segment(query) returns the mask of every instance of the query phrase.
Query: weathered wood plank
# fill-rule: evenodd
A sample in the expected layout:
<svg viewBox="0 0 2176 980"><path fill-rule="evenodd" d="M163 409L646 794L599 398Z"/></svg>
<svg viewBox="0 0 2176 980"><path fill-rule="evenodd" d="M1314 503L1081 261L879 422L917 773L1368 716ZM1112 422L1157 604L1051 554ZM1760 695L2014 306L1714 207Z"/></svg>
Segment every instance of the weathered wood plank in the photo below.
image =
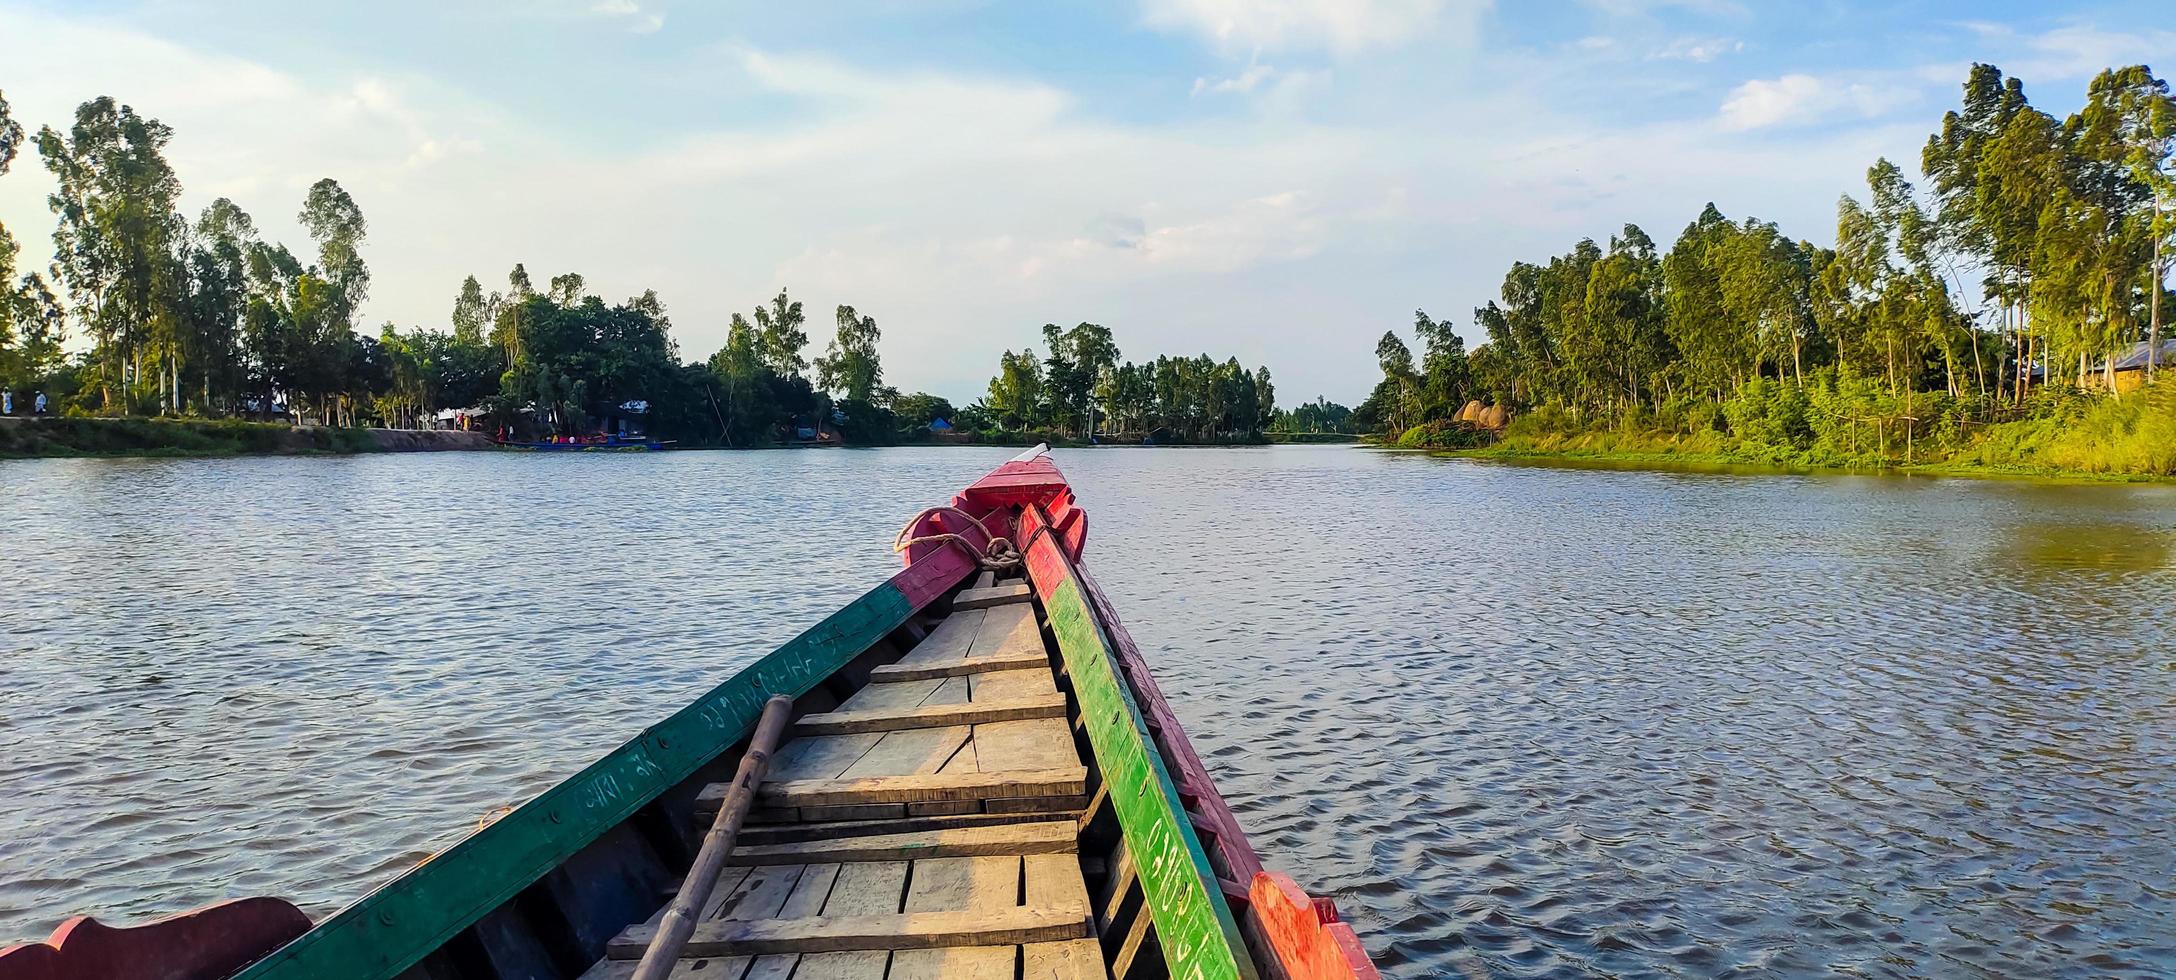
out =
<svg viewBox="0 0 2176 980"><path fill-rule="evenodd" d="M710 921L768 919L778 915L806 869L804 864L782 864L752 867L747 878L731 897L719 907Z"/></svg>
<svg viewBox="0 0 2176 980"><path fill-rule="evenodd" d="M925 705L913 708L831 712L808 714L794 723L794 732L802 736L843 735L1062 717L1067 709L1064 696L1053 693L1038 696L957 704Z"/></svg>
<svg viewBox="0 0 2176 980"><path fill-rule="evenodd" d="M752 921L714 920L700 924L686 947L687 956L757 955L769 953L805 953L851 950L891 950L1024 944L1087 938L1093 929L1088 910L1016 907L995 912L941 912L869 916L829 916L791 920L773 919ZM635 925L608 944L608 954L620 957L639 957L654 930Z"/></svg>
<svg viewBox="0 0 2176 980"><path fill-rule="evenodd" d="M700 918L707 919L716 916L725 904L735 898L743 888L749 876L749 869L729 867L722 871L714 886L711 896L705 902ZM671 904L668 900L651 914L643 924L654 931L661 923ZM672 891L677 892L679 886L676 881Z"/></svg>
<svg viewBox="0 0 2176 980"><path fill-rule="evenodd" d="M1011 797L1085 795L1086 770L1080 766L1067 769L1029 770L998 773L954 773L766 782L759 790L765 802L780 806L818 806L869 803L900 803L994 799Z"/></svg>
<svg viewBox="0 0 2176 980"><path fill-rule="evenodd" d="M779 779L835 778L863 756L881 740L881 734L873 734L794 738L781 748L773 759L767 778ZM705 809L704 799L710 800L708 809L714 809L723 792L712 796L707 790L697 801L697 810Z"/></svg>
<svg viewBox="0 0 2176 980"><path fill-rule="evenodd" d="M718 917L743 919L768 917L777 914L802 876L805 865L794 864L747 869L729 868L722 874L702 917L705 922L716 921ZM659 928L665 909L661 908L649 921L626 928L607 944L607 959L627 959L631 964L640 959ZM749 965L746 957L684 954L681 960L700 959L712 960L708 968L720 975L741 976ZM639 944L630 945L629 936L643 936Z"/></svg>
<svg viewBox="0 0 2176 980"><path fill-rule="evenodd" d="M667 980L757 980L742 971L750 964L747 957L702 957L677 960ZM614 959L609 957L599 961L579 976L578 980L632 980L640 961L631 959Z"/></svg>
<svg viewBox="0 0 2176 980"><path fill-rule="evenodd" d="M1040 651L970 657L966 659L926 664L894 663L873 668L870 679L872 684L912 681L933 678L965 676L977 673L1049 667L1048 655Z"/></svg>
<svg viewBox="0 0 2176 980"><path fill-rule="evenodd" d="M671 980L740 980L750 961L745 957L702 958L680 959L669 976ZM728 867L722 871L709 900L705 903L701 917L706 920L715 917L727 902L735 899L744 891L751 869ZM607 956L582 974L579 980L631 980L639 964L639 959L617 959ZM670 905L668 901L643 924L654 933Z"/></svg>
<svg viewBox="0 0 2176 980"><path fill-rule="evenodd" d="M871 710L916 707L926 702L940 689L944 678L927 678L919 681L864 685L842 704L839 710Z"/></svg>
<svg viewBox="0 0 2176 980"><path fill-rule="evenodd" d="M775 781L766 785L789 783L854 781L862 779L938 773L971 736L972 726L950 727L887 732L878 746L833 780ZM856 799L837 802L905 802L896 800L866 800Z"/></svg>
<svg viewBox="0 0 2176 980"><path fill-rule="evenodd" d="M1088 907L1089 899L1076 854L1032 854L1024 857L1024 904L1039 907ZM1064 943L1029 944L1022 947L1021 976L1026 980L1086 980L1107 976L1099 944L1091 939Z"/></svg>
<svg viewBox="0 0 2176 980"><path fill-rule="evenodd" d="M851 779L936 773L944 767L971 735L971 726L953 726L884 732L876 746L839 775L839 779ZM969 687L965 678L950 678L941 681L923 704L935 706L964 704L968 701ZM895 801L849 801L854 802L899 802Z"/></svg>
<svg viewBox="0 0 2176 980"><path fill-rule="evenodd" d="M820 915L841 869L839 864L809 864L776 917L784 919L806 918ZM772 954L753 958L743 980L788 980L792 975L799 958L798 954Z"/></svg>
<svg viewBox="0 0 2176 980"><path fill-rule="evenodd" d="M971 656L982 657L1045 651L1045 645L1032 605L1019 603L990 608L985 611L985 618L976 635Z"/></svg>
<svg viewBox="0 0 2176 980"><path fill-rule="evenodd" d="M841 838L854 836L966 827L991 826L1050 821L1053 815L991 814L977 812L962 814L914 814L910 803L909 816L902 820L776 825L745 828L741 840L749 845L787 843Z"/></svg>
<svg viewBox="0 0 2176 980"><path fill-rule="evenodd" d="M1089 908L1089 898L1077 854L1069 852L1023 852L1023 893L1026 905L1034 907L1069 908Z"/></svg>
<svg viewBox="0 0 2176 980"><path fill-rule="evenodd" d="M999 915L1016 909L1021 886L1022 859L1015 855L924 859L915 861L905 909L908 914L962 911L985 915ZM888 980L941 980L954 977L964 980L1012 980L1017 953L1012 945L903 950L894 954Z"/></svg>
<svg viewBox="0 0 2176 980"><path fill-rule="evenodd" d="M1022 980L1106 980L1108 973L1102 958L1100 945L1095 940L1077 940L1060 943L1029 944L1022 947Z"/></svg>
<svg viewBox="0 0 2176 980"><path fill-rule="evenodd" d="M982 771L991 772L1064 768L1082 764L1071 729L1061 717L1039 719L981 724L974 726L973 739Z"/></svg>
<svg viewBox="0 0 2176 980"><path fill-rule="evenodd" d="M824 911L827 916L844 917L892 914L900 910L910 864L902 861L853 863L843 866ZM794 976L798 980L884 980L890 953L880 950L810 953L801 955Z"/></svg>
<svg viewBox="0 0 2176 980"><path fill-rule="evenodd" d="M799 820L806 823L823 823L899 819L907 816L904 804L855 804L828 806L809 806L799 808Z"/></svg>
<svg viewBox="0 0 2176 980"><path fill-rule="evenodd" d="M1047 664L1032 669L997 671L970 675L970 700L975 702L1037 697L1057 694L1058 690Z"/></svg>
<svg viewBox="0 0 2176 980"><path fill-rule="evenodd" d="M1059 855L1073 852L1077 845L1076 827L1069 821L1048 821L1031 823L865 836L782 844L741 846L730 857L735 865L843 863L1005 855Z"/></svg>
<svg viewBox="0 0 2176 980"><path fill-rule="evenodd" d="M1013 582L984 589L966 589L955 595L953 606L956 615L963 610L968 611L1009 604L1027 604L1033 592L1025 583Z"/></svg>
<svg viewBox="0 0 2176 980"><path fill-rule="evenodd" d="M985 800L983 806L984 812L998 814L1061 814L1070 816L1081 811L1087 803L1089 797L1081 795L1004 798Z"/></svg>
<svg viewBox="0 0 2176 980"><path fill-rule="evenodd" d="M970 736L938 772L943 773L971 773L980 771L979 757L970 732Z"/></svg>
<svg viewBox="0 0 2176 980"><path fill-rule="evenodd" d="M898 664L923 665L960 660L968 655L983 624L985 613L979 610L956 610L926 637L899 659Z"/></svg>

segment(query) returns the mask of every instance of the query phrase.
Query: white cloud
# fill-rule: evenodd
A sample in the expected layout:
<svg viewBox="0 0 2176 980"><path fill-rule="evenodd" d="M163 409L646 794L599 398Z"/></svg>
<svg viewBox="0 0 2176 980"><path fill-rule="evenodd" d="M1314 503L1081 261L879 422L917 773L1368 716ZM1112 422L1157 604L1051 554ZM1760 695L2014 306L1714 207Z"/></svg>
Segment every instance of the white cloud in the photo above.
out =
<svg viewBox="0 0 2176 980"><path fill-rule="evenodd" d="M1326 48L1343 54L1405 43L1446 25L1470 36L1478 17L1489 7L1488 0L1142 0L1143 20L1156 29L1200 35L1225 51L1308 49Z"/></svg>
<svg viewBox="0 0 2176 980"><path fill-rule="evenodd" d="M1212 80L1205 77L1197 77L1194 82L1190 94L1197 97L1205 93L1214 94L1248 93L1254 91L1258 85L1276 74L1276 69L1271 66L1259 64L1251 64L1236 76Z"/></svg>
<svg viewBox="0 0 2176 980"><path fill-rule="evenodd" d="M2008 40L2024 48L2021 56L2010 58L2004 68L2029 82L2035 79L2086 79L2106 68L2166 61L2168 52L2176 49L2176 31L2148 28L2133 31L2111 32L2084 25L2069 25L2033 35L2020 36L2003 27L1981 32L1990 41Z"/></svg>
<svg viewBox="0 0 2176 980"><path fill-rule="evenodd" d="M1681 60L1699 63L1709 63L1724 55L1742 52L1746 46L1743 41L1722 37L1682 37L1673 40L1653 53L1652 57L1659 60Z"/></svg>
<svg viewBox="0 0 2176 980"><path fill-rule="evenodd" d="M654 33L662 28L666 18L664 12L646 11L634 0L600 0L589 8L592 14L623 20L629 32L640 34Z"/></svg>
<svg viewBox="0 0 2176 980"><path fill-rule="evenodd" d="M1744 5L1733 0L1585 0L1586 5L1608 15L1623 18L1652 18L1665 9L1679 9L1696 14L1714 17L1745 17L1748 12Z"/></svg>
<svg viewBox="0 0 2176 980"><path fill-rule="evenodd" d="M1773 79L1748 81L1735 88L1720 107L1720 123L1725 129L1740 131L1783 126L1800 126L1828 121L1842 115L1866 119L1875 118L1917 97L1917 93L1867 81L1852 81L1795 73Z"/></svg>

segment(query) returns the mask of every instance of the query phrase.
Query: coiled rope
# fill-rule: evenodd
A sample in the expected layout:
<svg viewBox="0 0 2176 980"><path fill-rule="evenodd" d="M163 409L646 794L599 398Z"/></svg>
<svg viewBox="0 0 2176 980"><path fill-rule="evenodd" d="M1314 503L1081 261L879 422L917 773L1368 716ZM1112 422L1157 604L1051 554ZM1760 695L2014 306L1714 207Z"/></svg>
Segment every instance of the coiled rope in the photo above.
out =
<svg viewBox="0 0 2176 980"><path fill-rule="evenodd" d="M1008 538L991 530L980 520L955 507L939 506L926 509L908 521L895 538L894 552L903 552L917 544L940 542L950 542L962 548L981 568L1001 573L1020 568L1025 558ZM915 526L927 518L940 513L954 515L983 533L986 543L979 548L965 537L954 532L940 532L936 534L908 537ZM990 516L1000 516L1001 512L994 510Z"/></svg>

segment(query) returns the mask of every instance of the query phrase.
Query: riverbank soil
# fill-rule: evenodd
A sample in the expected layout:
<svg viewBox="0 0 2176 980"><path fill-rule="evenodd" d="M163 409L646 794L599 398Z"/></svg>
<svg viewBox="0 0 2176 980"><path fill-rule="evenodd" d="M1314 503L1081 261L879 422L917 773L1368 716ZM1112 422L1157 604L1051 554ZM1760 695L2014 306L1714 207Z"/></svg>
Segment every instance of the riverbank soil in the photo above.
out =
<svg viewBox="0 0 2176 980"><path fill-rule="evenodd" d="M327 454L469 450L492 449L491 441L482 433L298 426L230 420L208 420L0 417L0 458L108 456L197 456Z"/></svg>

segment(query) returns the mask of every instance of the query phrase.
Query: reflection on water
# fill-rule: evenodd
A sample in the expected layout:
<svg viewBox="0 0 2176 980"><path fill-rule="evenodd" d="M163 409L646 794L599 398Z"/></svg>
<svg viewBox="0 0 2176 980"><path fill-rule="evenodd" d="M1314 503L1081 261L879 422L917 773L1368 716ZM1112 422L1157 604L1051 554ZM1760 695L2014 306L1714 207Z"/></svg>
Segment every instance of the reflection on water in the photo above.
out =
<svg viewBox="0 0 2176 980"><path fill-rule="evenodd" d="M2176 488L1789 475L1711 475L1518 467L1326 447L1061 453L1093 516L1089 558L1269 862L1337 898L1389 975L2167 975L2176 971L2176 679ZM481 455L198 461L60 461L0 464L0 597L0 786L15 804L1 811L0 939L37 936L70 910L138 917L244 893L290 894L321 915L453 840L486 812L536 793L890 572L897 523L1008 453L999 449L556 457Z"/></svg>
<svg viewBox="0 0 2176 980"><path fill-rule="evenodd" d="M2172 548L2176 548L2176 528L2083 523L2065 520L2022 523L2008 530L2000 552L2004 560L2032 573L2077 569L2103 569L2111 571L2141 573L2170 568Z"/></svg>

